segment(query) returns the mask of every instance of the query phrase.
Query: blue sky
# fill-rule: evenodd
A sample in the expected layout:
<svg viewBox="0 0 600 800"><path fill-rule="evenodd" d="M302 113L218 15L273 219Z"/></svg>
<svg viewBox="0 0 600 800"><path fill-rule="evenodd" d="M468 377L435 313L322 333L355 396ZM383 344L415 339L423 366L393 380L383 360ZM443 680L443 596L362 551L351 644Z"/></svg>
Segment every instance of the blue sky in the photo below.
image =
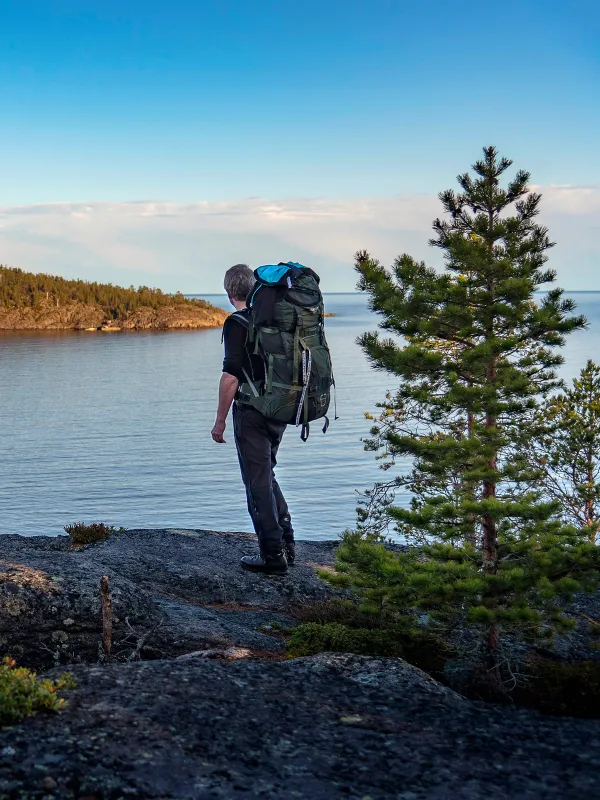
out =
<svg viewBox="0 0 600 800"><path fill-rule="evenodd" d="M591 232L600 192L600 102L600 14L598 2L541 0L499 3L380 0L249 0L163 1L2 0L0 12L0 262L117 282L149 282L186 291L218 290L217 272L231 260L309 259L328 274L331 289L351 289L355 284L350 265L358 231L382 259L425 241L435 206L427 202L473 162L483 144L492 143L532 173L532 182L543 187L570 187L568 211L549 208L548 214L570 247L557 252L557 265L573 288L590 288L599 251ZM425 219L390 219L382 229L377 214L369 228L362 201L380 203L381 198L414 199ZM290 214L311 199L309 227L305 213L295 229ZM216 216L217 204L230 223L210 226L205 215ZM342 203L347 226L327 227ZM267 224L272 203L278 206L276 230ZM162 212L136 201L162 203ZM587 203L571 193L583 190ZM281 212L290 224L281 227Z"/></svg>

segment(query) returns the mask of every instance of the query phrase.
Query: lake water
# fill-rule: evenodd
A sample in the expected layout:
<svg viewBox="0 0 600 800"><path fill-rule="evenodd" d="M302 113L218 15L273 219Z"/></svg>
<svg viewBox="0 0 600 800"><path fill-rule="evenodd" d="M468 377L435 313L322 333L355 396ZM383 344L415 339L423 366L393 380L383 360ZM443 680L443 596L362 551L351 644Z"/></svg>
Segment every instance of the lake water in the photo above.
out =
<svg viewBox="0 0 600 800"><path fill-rule="evenodd" d="M57 535L68 522L98 520L130 528L175 527L251 531L230 426L226 432L227 445L215 445L210 438L222 358L221 330L102 333L80 332L0 333L0 532L30 535ZM308 443L302 443L297 430L290 426L280 449L277 477L289 502L298 538L333 538L355 522L356 490L366 488L382 477L372 453L365 453L360 440L370 429L364 417L394 384L393 377L372 370L355 342L357 335L376 326L376 317L368 311L364 295L327 295L326 308L337 315L325 323L336 375L339 418L324 436L314 423ZM595 350L600 329L600 293L573 293L579 311L588 317L590 328L569 337L562 374L570 380L590 358L600 359ZM212 302L227 308L225 297L208 297Z"/></svg>

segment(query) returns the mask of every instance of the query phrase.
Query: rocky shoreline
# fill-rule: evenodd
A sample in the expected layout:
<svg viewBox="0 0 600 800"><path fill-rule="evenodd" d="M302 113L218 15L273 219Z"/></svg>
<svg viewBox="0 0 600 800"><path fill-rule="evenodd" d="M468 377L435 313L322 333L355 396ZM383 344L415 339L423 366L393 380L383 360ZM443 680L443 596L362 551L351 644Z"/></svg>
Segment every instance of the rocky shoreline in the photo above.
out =
<svg viewBox="0 0 600 800"><path fill-rule="evenodd" d="M335 542L302 542L300 564L285 578L265 578L239 569L239 557L255 549L255 537L240 533L218 534L209 532L173 529L149 531L126 531L103 542L72 550L69 537L27 537L3 535L0 539L4 559L0 563L0 655L10 654L22 663L42 669L79 660L97 660L100 613L99 580L107 575L112 594L114 653L127 657L139 638L144 637L143 658L172 658L191 651L239 648L282 654L282 641L258 630L272 622L294 623L289 611L295 606L332 597L332 590L315 576L314 567L333 565Z"/></svg>
<svg viewBox="0 0 600 800"><path fill-rule="evenodd" d="M220 308L189 302L157 307L142 306L118 320L108 317L105 310L94 304L72 303L57 307L47 303L38 308L0 308L0 331L69 330L94 331L191 329L221 327L228 314Z"/></svg>
<svg viewBox="0 0 600 800"><path fill-rule="evenodd" d="M470 702L403 660L327 654L287 661L279 629L296 624L295 608L332 597L332 589L315 575L315 567L332 568L336 542L298 542L298 565L284 577L259 576L239 570L238 558L255 547L254 536L174 529L124 532L101 543L73 550L67 538L3 536L0 569L0 651L52 675L72 670L78 686L68 693L69 706L58 715L40 715L0 732L0 800L63 798L114 800L121 798L299 798L414 799L423 798L572 798L600 796L600 732L597 721L549 717L527 710ZM113 648L109 662L101 651L100 577L107 575L112 592Z"/></svg>

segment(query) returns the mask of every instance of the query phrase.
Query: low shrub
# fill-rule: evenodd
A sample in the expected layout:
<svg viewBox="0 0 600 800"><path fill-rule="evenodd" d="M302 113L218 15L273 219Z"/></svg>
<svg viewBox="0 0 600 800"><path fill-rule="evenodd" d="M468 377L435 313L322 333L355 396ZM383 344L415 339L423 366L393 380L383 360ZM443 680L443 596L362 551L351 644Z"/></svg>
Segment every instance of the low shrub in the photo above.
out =
<svg viewBox="0 0 600 800"><path fill-rule="evenodd" d="M333 599L324 601L319 601L296 607L293 611L295 617L302 622L329 623L336 623L354 628L376 629L389 626L387 619L380 614L375 614L364 611L354 602L350 600Z"/></svg>
<svg viewBox="0 0 600 800"><path fill-rule="evenodd" d="M353 627L335 622L306 622L293 629L287 644L289 657L293 658L327 652L352 653L362 655L392 657L400 657L412 664L434 675L440 675L446 661L450 656L449 648L438 638L423 632L394 626L366 628Z"/></svg>
<svg viewBox="0 0 600 800"><path fill-rule="evenodd" d="M337 623L324 623L310 622L301 624L293 630L288 641L288 651L292 657L306 656L323 652L342 652L369 655L402 656L403 649L400 643L389 635L387 631L380 629L367 629L353 628Z"/></svg>
<svg viewBox="0 0 600 800"><path fill-rule="evenodd" d="M74 688L75 682L70 674L66 674L55 680L37 678L35 672L23 667L17 669L15 661L7 656L0 665L0 726L4 726L14 724L32 715L45 711L56 712L65 706L66 700L59 695L62 690Z"/></svg>
<svg viewBox="0 0 600 800"><path fill-rule="evenodd" d="M377 656L400 657L440 678L445 664L452 656L452 648L438 636L429 631L419 628L412 613L404 614L397 613L389 614L366 609L351 600L334 599L305 605L294 609L294 616L302 623L292 631L288 644L288 652L291 658L323 652L343 652Z"/></svg>
<svg viewBox="0 0 600 800"><path fill-rule="evenodd" d="M106 540L117 531L116 527L107 525L101 522L97 522L86 524L83 521L64 526L65 531L71 538L72 545L79 545L92 543Z"/></svg>

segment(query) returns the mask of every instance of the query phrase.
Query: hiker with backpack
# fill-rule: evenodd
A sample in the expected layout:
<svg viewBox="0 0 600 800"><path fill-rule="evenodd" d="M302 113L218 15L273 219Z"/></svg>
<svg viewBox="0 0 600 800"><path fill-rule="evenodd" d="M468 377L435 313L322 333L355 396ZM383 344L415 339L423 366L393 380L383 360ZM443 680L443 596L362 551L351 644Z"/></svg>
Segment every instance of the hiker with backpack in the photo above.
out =
<svg viewBox="0 0 600 800"><path fill-rule="evenodd" d="M284 574L295 561L294 533L288 506L274 474L278 449L287 424L300 425L303 442L308 438L311 421L324 417L323 433L330 422L326 417L333 378L330 356L324 333L324 311L318 276L310 269L294 262L260 267L253 272L246 264L237 264L226 271L223 286L235 310L223 326L224 360L220 383L217 416L211 434L214 442L223 443L228 413L233 404L233 432L250 515L259 543L259 555L242 557L241 563L244 568L265 573Z"/></svg>

